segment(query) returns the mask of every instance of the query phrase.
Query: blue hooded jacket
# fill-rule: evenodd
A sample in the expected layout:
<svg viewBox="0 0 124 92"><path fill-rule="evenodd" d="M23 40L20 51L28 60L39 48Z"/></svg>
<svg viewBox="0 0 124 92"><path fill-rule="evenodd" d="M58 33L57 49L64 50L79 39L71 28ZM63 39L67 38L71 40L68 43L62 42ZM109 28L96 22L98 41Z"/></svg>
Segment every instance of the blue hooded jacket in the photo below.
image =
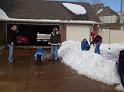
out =
<svg viewBox="0 0 124 92"><path fill-rule="evenodd" d="M81 47L82 51L85 50L89 50L90 45L89 44L87 40L86 39L83 39L82 43L81 41Z"/></svg>
<svg viewBox="0 0 124 92"><path fill-rule="evenodd" d="M34 54L35 59L37 60L37 55L39 54L43 57L45 57L45 53L43 49L41 48L37 48L35 53Z"/></svg>

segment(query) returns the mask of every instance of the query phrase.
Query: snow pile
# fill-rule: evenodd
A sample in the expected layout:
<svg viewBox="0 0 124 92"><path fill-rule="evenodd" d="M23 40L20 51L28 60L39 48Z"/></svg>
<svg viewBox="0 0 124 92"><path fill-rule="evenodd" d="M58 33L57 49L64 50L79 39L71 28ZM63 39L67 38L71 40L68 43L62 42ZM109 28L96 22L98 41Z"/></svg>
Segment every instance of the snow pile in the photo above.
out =
<svg viewBox="0 0 124 92"><path fill-rule="evenodd" d="M72 12L76 14L77 15L83 14L82 15L86 14L86 10L83 6L75 4L69 3L62 3L63 5L64 6Z"/></svg>
<svg viewBox="0 0 124 92"><path fill-rule="evenodd" d="M3 19L8 19L9 18L4 11L0 8L0 18Z"/></svg>
<svg viewBox="0 0 124 92"><path fill-rule="evenodd" d="M116 61L118 61L120 51L123 50L124 50L124 44L116 43L112 43L114 44L102 44L100 47L101 53L104 58L112 59Z"/></svg>
<svg viewBox="0 0 124 92"><path fill-rule="evenodd" d="M119 75L118 77L116 66L116 62L118 59L119 54L120 50L124 49L124 44L102 44L100 50L101 48L101 53L100 55L93 52L92 50L88 51L81 51L80 42L70 41L66 41L62 43L62 45L59 50L59 56L62 57L63 61L62 62L74 69L80 74L84 75L92 79L94 79L98 81L100 81L109 85L113 85L120 82Z"/></svg>

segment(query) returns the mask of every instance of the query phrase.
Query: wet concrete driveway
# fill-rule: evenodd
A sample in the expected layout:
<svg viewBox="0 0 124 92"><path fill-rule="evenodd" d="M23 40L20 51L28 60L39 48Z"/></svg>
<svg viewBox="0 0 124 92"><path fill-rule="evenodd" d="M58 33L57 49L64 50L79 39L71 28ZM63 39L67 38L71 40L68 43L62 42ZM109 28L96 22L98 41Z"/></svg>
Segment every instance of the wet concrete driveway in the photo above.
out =
<svg viewBox="0 0 124 92"><path fill-rule="evenodd" d="M93 80L87 78L81 75L79 75L73 70L69 67L65 65L59 61L53 64L48 60L48 55L47 54L46 58L43 63L43 65L39 67L35 65L35 61L33 57L33 54L34 50L28 49L16 49L15 52L15 63L11 64L7 64L6 58L7 52L5 51L2 52L2 59L0 62L0 92L116 92L113 86L109 86ZM46 50L46 53L48 54L49 50Z"/></svg>

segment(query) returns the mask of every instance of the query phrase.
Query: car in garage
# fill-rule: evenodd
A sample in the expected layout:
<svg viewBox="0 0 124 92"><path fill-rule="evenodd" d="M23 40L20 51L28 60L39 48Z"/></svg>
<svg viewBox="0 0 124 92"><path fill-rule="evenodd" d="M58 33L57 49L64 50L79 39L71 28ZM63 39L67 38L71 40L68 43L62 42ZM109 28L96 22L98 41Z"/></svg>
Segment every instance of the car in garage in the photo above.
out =
<svg viewBox="0 0 124 92"><path fill-rule="evenodd" d="M37 35L37 39L36 37L37 43L37 45L48 45L48 44L51 34L40 34L38 31Z"/></svg>
<svg viewBox="0 0 124 92"><path fill-rule="evenodd" d="M29 42L29 37L25 35L18 35L17 37L16 35L16 40L17 44L28 44Z"/></svg>

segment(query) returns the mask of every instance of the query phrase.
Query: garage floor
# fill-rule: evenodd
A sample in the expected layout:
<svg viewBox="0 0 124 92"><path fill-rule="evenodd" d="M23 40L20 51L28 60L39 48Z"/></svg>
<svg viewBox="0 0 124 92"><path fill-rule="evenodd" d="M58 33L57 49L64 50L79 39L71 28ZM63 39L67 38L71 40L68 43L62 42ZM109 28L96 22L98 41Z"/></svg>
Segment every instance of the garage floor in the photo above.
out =
<svg viewBox="0 0 124 92"><path fill-rule="evenodd" d="M113 86L108 86L99 82L89 79L83 76L79 75L73 70L69 67L65 65L59 61L53 64L48 60L48 54L50 50L49 49L45 49L47 55L45 61L44 59L43 65L39 67L37 65L36 67L35 61L33 57L34 49L15 49L15 63L11 64L8 64L7 61L7 51L4 49L2 52L1 57L2 55L2 59L0 62L0 92L118 92L116 91L115 91Z"/></svg>

